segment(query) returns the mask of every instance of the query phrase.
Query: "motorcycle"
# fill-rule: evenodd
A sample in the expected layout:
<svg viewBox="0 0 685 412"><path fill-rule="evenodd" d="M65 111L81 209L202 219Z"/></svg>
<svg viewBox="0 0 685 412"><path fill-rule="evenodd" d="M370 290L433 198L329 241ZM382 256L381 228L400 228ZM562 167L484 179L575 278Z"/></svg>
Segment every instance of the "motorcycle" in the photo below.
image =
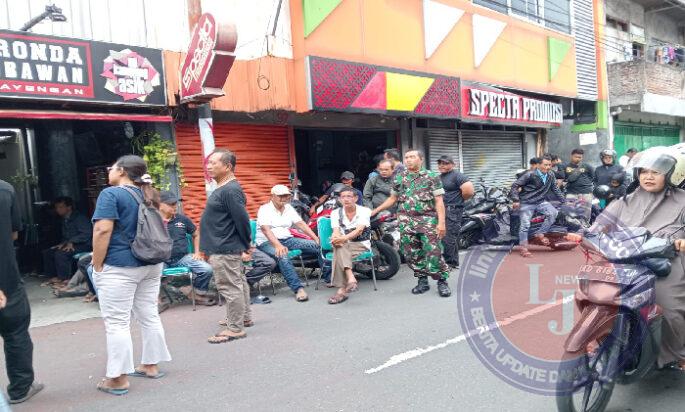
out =
<svg viewBox="0 0 685 412"><path fill-rule="evenodd" d="M376 278L382 280L391 278L398 272L401 261L401 256L398 251L400 235L399 230L399 225L394 214L384 211L375 216L371 221L371 244L374 255L374 263L376 274ZM371 266L365 263L357 263L354 270L366 276L371 276Z"/></svg>
<svg viewBox="0 0 685 412"><path fill-rule="evenodd" d="M604 411L611 397L615 384L628 384L636 382L656 367L661 338L662 309L655 302L655 282L658 277L667 276L670 271L670 259L676 255L672 240L654 237L644 228L629 228L623 231L605 234L593 234L584 238L581 245L586 255L586 264L580 267L578 288L574 296L575 303L581 314L564 344L564 352L559 370L556 402L559 411Z"/></svg>
<svg viewBox="0 0 685 412"><path fill-rule="evenodd" d="M577 232L586 227L581 218L582 210L577 207L574 203L560 205L556 202L549 202L557 208L559 212L552 226L545 236L550 242L549 245L545 245L532 235L538 232L545 220L545 216L540 213L536 213L531 219L531 223L528 233L530 234L529 241L530 243L549 247L554 250L569 250L573 249L577 246L576 242L567 240L567 234ZM508 213L510 221L510 235L515 239L513 244L518 244L518 239L520 224L519 212L508 205Z"/></svg>
<svg viewBox="0 0 685 412"><path fill-rule="evenodd" d="M483 242L488 242L497 237L500 230L497 220L498 216L498 210L502 211L502 206L509 203L502 191L496 188L488 188L481 181L481 195L475 196L466 203L462 217L462 223L458 240L458 246L460 250L464 250L476 243Z"/></svg>

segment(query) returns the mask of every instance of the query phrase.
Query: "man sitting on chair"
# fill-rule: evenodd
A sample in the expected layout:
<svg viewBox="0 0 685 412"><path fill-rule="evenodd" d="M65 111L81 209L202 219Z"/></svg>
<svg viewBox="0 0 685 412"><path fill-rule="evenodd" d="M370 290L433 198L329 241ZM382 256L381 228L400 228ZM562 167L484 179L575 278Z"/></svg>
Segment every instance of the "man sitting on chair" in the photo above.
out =
<svg viewBox="0 0 685 412"><path fill-rule="evenodd" d="M213 276L213 269L203 258L199 250L199 232L193 222L187 216L177 213L177 206L178 198L172 192L164 191L160 193L160 212L167 225L168 232L173 242L172 252L169 261L165 262L165 266L169 268L180 267L188 267L193 275L193 283L196 294L196 303L210 306L216 304L215 300L208 295L209 283ZM192 291L192 286L183 286L178 289L190 299ZM191 235L195 253L188 253L188 246L187 235Z"/></svg>
<svg viewBox="0 0 685 412"><path fill-rule="evenodd" d="M371 210L366 207L357 205L358 196L352 188L346 187L340 191L340 197L343 207L333 210L330 216L333 233L330 240L334 248L332 280L333 285L338 288L337 293L328 300L328 304L337 304L346 301L350 293L357 289L357 281L352 270L354 258L371 249L370 240L370 224Z"/></svg>
<svg viewBox="0 0 685 412"><path fill-rule="evenodd" d="M318 236L313 232L289 203L292 195L288 187L284 185L275 185L271 190L271 200L259 208L257 218L257 224L258 228L255 242L258 249L275 259L282 274L288 285L295 294L297 302L304 302L308 300L307 294L291 261L288 256L289 250L301 250L304 256L315 256L320 257ZM294 225L313 240L295 238L289 229Z"/></svg>

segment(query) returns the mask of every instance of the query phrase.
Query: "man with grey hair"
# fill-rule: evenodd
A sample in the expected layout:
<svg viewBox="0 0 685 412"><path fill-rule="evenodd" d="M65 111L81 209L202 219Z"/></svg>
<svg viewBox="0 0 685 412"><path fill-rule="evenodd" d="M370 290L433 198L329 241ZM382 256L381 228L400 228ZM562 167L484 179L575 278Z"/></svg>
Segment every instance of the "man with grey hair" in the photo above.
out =
<svg viewBox="0 0 685 412"><path fill-rule="evenodd" d="M419 150L413 149L406 152L404 158L406 169L398 174L395 178L391 195L385 202L371 211L373 216L397 203L397 212L401 235L400 246L402 253L407 260L408 266L413 270L418 280L417 286L412 289L412 294L421 294L426 292L430 289L427 277L430 276L437 281L438 290L440 297L447 297L452 294L447 282L449 275L449 269L442 255L442 245L440 241L446 233L445 208L443 198L445 191L439 175L435 172L423 168L424 154Z"/></svg>
<svg viewBox="0 0 685 412"><path fill-rule="evenodd" d="M244 329L254 324L251 318L250 301L250 288L243 272L243 254L249 252L251 240L251 232L248 214L245 207L246 199L243 191L235 176L236 157L229 149L216 149L207 157L207 172L216 181L217 187L209 197L200 222L200 250L209 257L209 262L212 267L217 290L226 301L227 328L208 339L209 343L223 343L246 337Z"/></svg>

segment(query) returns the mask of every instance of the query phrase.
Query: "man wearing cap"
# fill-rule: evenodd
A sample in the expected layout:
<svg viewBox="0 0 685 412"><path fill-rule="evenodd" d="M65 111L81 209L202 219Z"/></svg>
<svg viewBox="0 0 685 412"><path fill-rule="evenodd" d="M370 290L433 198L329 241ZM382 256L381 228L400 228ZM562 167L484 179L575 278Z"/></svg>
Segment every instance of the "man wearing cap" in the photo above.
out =
<svg viewBox="0 0 685 412"><path fill-rule="evenodd" d="M344 171L340 177L340 183L353 188L358 198L357 203L358 205L362 205L363 196L362 192L352 186L355 180L355 174L349 171ZM310 215L314 215L318 207L326 202L332 193L335 185L331 185L327 190L324 195L321 196L310 209Z"/></svg>
<svg viewBox="0 0 685 412"><path fill-rule="evenodd" d="M275 259L288 285L295 294L297 302L304 302L308 300L307 294L292 263L288 257L289 250L301 250L303 256L316 256L319 260L322 268L319 250L319 239L289 203L292 195L288 187L284 185L275 185L271 190L271 200L259 208L257 218L258 229L255 242L258 249ZM313 240L295 238L289 230L294 225Z"/></svg>
<svg viewBox="0 0 685 412"><path fill-rule="evenodd" d="M437 162L441 180L445 191L444 200L446 212L446 234L442 241L443 247L443 255L446 262L451 268L459 268L459 256L458 243L464 205L464 202L474 196L474 187L466 175L461 173L455 169L455 163L452 157L447 155L442 155Z"/></svg>
<svg viewBox="0 0 685 412"><path fill-rule="evenodd" d="M215 300L208 296L209 283L213 275L213 269L203 258L199 248L200 237L195 225L189 218L182 214L177 213L178 198L172 192L164 191L160 193L160 212L167 225L168 232L173 242L171 257L165 264L168 268L179 267L188 267L193 274L193 283L196 293L196 303L210 306L216 304ZM192 290L191 286L184 286L178 289L190 299ZM192 235L194 253L188 253L187 235Z"/></svg>
<svg viewBox="0 0 685 412"><path fill-rule="evenodd" d="M413 149L406 152L404 157L406 170L397 174L390 197L382 204L374 209L371 214L373 216L397 203L397 212L401 235L400 246L402 253L407 260L408 265L418 280L417 286L412 289L412 294L423 294L429 290L428 275L436 280L440 297L450 297L451 291L447 282L450 271L442 255L442 245L440 241L445 235L446 231L445 219L445 209L443 199L445 192L443 188L441 179L437 173L423 168L424 154L419 150Z"/></svg>

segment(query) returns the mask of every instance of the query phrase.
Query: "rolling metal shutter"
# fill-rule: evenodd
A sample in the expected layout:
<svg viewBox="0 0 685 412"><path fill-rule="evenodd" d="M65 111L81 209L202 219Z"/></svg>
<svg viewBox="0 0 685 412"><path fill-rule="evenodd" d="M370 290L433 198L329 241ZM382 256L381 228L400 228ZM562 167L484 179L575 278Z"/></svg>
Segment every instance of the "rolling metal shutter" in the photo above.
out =
<svg viewBox="0 0 685 412"><path fill-rule="evenodd" d="M459 168L460 158L460 151L458 134L458 130L440 129L427 129L425 135L427 142L428 167L432 170L437 171L437 159L443 155L448 155L453 158Z"/></svg>
<svg viewBox="0 0 685 412"><path fill-rule="evenodd" d="M288 140L288 130L286 126L253 125L226 123L215 123L213 129L216 148L228 148L237 155L236 176L246 194L248 214L254 218L259 207L270 199L270 188L276 184L289 184L290 164ZM186 184L182 192L184 213L197 224L205 207L206 199L201 143L197 125L176 124L176 143L180 158Z"/></svg>
<svg viewBox="0 0 685 412"><path fill-rule="evenodd" d="M596 101L598 96L596 56L593 8L593 0L573 0L573 12L575 27L574 35L575 39L576 62L577 84L577 90L578 98L583 99Z"/></svg>
<svg viewBox="0 0 685 412"><path fill-rule="evenodd" d="M515 179L515 172L524 167L524 157L523 133L513 133L486 131L481 132L467 131L462 131L461 136L463 171L476 186L482 179L489 186L508 188Z"/></svg>

